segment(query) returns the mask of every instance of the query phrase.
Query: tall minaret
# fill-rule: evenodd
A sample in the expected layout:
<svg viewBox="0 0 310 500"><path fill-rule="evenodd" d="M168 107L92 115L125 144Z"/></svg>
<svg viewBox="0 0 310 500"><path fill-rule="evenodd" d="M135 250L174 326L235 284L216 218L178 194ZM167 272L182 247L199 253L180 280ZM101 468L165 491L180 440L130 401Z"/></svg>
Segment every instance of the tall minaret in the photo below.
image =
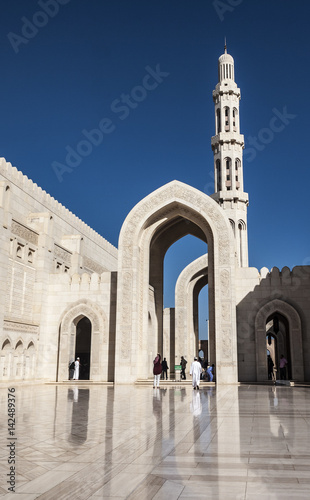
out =
<svg viewBox="0 0 310 500"><path fill-rule="evenodd" d="M244 137L240 132L239 111L240 90L234 80L234 58L228 54L225 41L224 54L220 56L218 63L218 77L219 81L213 92L213 100L215 104L215 134L211 140L212 149L214 154L215 192L212 197L225 211L229 219L235 236L237 258L240 267L248 267L247 215L248 194L243 191L243 159Z"/></svg>

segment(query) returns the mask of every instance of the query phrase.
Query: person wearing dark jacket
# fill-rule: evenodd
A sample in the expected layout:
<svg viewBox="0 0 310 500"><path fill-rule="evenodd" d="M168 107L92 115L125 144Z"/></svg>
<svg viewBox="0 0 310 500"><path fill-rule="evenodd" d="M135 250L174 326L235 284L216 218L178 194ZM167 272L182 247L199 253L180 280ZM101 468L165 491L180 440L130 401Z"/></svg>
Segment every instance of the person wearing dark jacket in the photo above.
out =
<svg viewBox="0 0 310 500"><path fill-rule="evenodd" d="M162 362L162 375L164 380L166 376L166 380L168 379L167 375L167 371L169 368L167 362L165 357L164 360Z"/></svg>
<svg viewBox="0 0 310 500"><path fill-rule="evenodd" d="M160 376L162 371L161 359L161 355L158 353L153 362L153 367L154 381L153 388L157 387L158 389L159 387Z"/></svg>

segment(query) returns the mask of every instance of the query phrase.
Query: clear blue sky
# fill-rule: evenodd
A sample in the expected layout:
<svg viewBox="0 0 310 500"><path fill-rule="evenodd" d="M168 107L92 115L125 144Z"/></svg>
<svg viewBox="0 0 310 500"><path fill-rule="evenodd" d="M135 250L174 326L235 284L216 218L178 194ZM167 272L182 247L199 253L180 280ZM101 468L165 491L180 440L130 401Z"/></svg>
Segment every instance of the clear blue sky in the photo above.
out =
<svg viewBox="0 0 310 500"><path fill-rule="evenodd" d="M217 61L223 50L224 37L227 37L228 52L234 57L236 81L241 90L241 129L246 141L244 168L245 189L249 194L248 224L250 266L267 268L310 264L309 199L310 172L307 151L309 136L310 98L309 29L310 3L303 0L220 0L170 0L93 0L89 2L81 0L16 0L3 3L0 22L1 44L1 99L0 154L117 247L120 228L127 214L135 204L155 189L175 178L209 194L213 193L213 161L210 139L214 132L214 111L212 92L217 82ZM105 132L96 145L70 173L64 173L60 183L52 167L53 162L65 163L68 145L75 151L85 137L82 132L97 128L102 122ZM168 279L174 281L180 269L204 250L190 243L169 260L174 264ZM165 75L156 87L142 95L136 88L157 65ZM281 131L269 133L275 110L281 113L285 108L290 117ZM121 96L132 92L139 98L120 110ZM265 141L249 152L251 138L260 135ZM171 305L171 292L167 291L167 305Z"/></svg>

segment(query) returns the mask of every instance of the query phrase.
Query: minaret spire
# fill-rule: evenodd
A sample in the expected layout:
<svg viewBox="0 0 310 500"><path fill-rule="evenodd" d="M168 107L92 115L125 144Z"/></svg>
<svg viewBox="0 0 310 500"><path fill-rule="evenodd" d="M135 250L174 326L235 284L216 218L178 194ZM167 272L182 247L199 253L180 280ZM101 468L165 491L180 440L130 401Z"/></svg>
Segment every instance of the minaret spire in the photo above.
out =
<svg viewBox="0 0 310 500"><path fill-rule="evenodd" d="M215 192L212 197L225 211L233 229L236 242L236 252L239 266L248 267L247 221L248 194L243 191L243 159L244 137L240 132L239 110L240 90L235 82L234 67L234 58L227 53L226 39L223 53L218 60L218 74L219 80L213 92L213 99L215 106L215 135L211 140L212 149L214 154Z"/></svg>

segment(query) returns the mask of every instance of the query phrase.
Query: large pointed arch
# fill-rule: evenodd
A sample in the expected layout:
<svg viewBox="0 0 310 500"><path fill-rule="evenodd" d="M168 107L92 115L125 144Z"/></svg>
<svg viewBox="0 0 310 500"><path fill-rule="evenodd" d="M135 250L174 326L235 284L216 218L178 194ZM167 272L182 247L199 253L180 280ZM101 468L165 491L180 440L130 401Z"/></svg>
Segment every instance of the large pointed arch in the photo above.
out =
<svg viewBox="0 0 310 500"><path fill-rule="evenodd" d="M106 315L96 303L86 299L82 299L68 306L62 314L60 319L59 342L58 381L68 379L68 367L69 361L74 357L74 352L76 329L77 324L84 316L90 320L92 330L90 379L97 381L101 380L108 381L108 325Z"/></svg>
<svg viewBox="0 0 310 500"><path fill-rule="evenodd" d="M162 344L162 312L163 308L162 297L159 292L162 287L162 264L164 255L170 245L187 234L192 234L208 242L210 299L210 327L214 329L216 341L216 358L218 379L219 383L237 383L236 336L235 288L235 245L228 219L216 202L202 192L178 181L172 181L149 195L135 206L125 220L120 233L119 246L116 352L116 367L115 380L120 383L133 382L139 378L147 378L149 374L149 353L160 351ZM148 330L149 285L154 287L159 334L157 339L149 339L146 334Z"/></svg>
<svg viewBox="0 0 310 500"><path fill-rule="evenodd" d="M208 283L208 255L203 255L186 266L180 274L177 280L175 290L175 315L176 321L175 330L180 338L183 339L183 344L187 342L188 346L187 351L189 359L191 359L198 354L198 297L200 290Z"/></svg>
<svg viewBox="0 0 310 500"><path fill-rule="evenodd" d="M256 356L256 363L257 381L262 381L266 379L267 368L266 345L266 323L269 317L276 313L281 314L288 321L289 329L289 337L292 368L292 378L297 381L304 381L304 370L301 323L300 316L294 307L285 301L278 299L274 299L263 306L258 312L255 319L255 334Z"/></svg>

